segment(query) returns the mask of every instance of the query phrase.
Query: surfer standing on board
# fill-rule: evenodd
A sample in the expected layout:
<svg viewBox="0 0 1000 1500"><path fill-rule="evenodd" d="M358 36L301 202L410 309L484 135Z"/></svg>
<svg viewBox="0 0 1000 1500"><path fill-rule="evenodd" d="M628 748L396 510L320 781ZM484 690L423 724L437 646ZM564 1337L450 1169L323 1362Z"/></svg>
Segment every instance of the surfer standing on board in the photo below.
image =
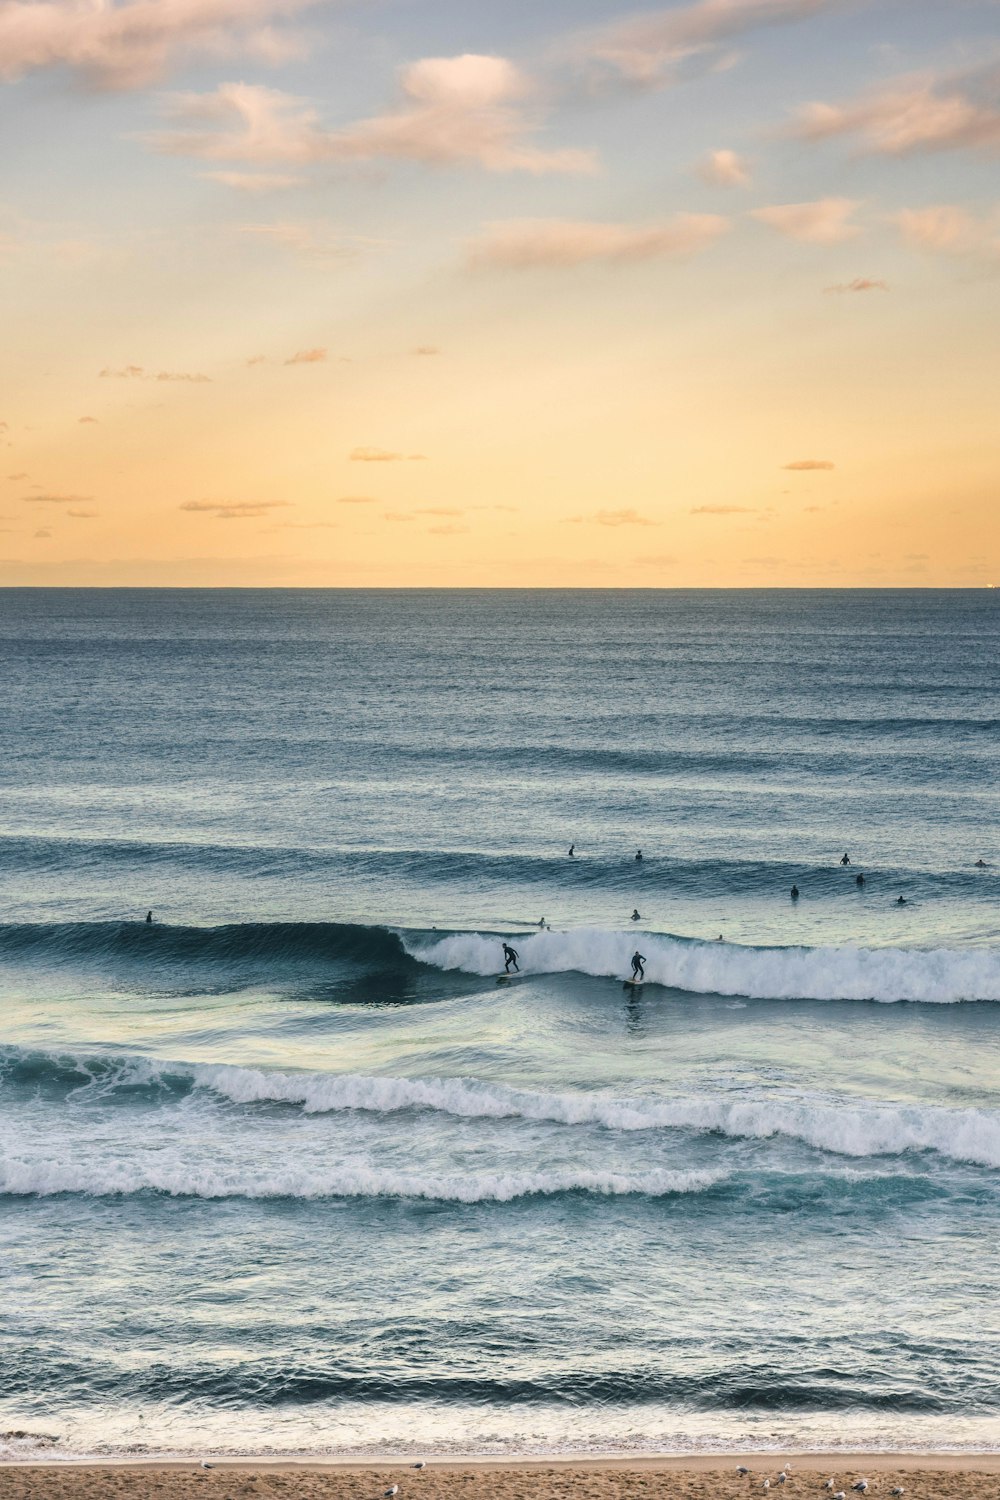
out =
<svg viewBox="0 0 1000 1500"><path fill-rule="evenodd" d="M505 963L505 973L510 974L512 965L515 972L519 972L517 960L518 956L516 950L505 942L503 945L503 955Z"/></svg>
<svg viewBox="0 0 1000 1500"><path fill-rule="evenodd" d="M635 983L644 981L645 975L644 969L645 957L637 951L632 956L632 979Z"/></svg>

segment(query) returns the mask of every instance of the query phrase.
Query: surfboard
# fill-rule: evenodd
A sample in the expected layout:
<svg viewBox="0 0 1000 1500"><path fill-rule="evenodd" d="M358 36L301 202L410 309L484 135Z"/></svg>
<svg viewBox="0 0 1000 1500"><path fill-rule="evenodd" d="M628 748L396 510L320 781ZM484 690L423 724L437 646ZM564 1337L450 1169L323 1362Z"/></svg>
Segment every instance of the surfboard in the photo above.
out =
<svg viewBox="0 0 1000 1500"><path fill-rule="evenodd" d="M645 981L641 980L627 979L623 981L625 987L633 988L637 989L642 988Z"/></svg>
<svg viewBox="0 0 1000 1500"><path fill-rule="evenodd" d="M521 976L514 974L500 974L496 980L496 984L509 984Z"/></svg>

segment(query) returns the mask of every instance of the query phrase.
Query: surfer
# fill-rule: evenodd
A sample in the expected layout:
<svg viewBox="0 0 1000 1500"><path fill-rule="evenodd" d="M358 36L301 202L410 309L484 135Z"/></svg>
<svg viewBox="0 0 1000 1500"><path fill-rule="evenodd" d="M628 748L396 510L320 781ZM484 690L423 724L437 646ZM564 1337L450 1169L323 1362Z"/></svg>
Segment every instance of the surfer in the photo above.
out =
<svg viewBox="0 0 1000 1500"><path fill-rule="evenodd" d="M987 868L987 863L981 858L976 861L975 868Z"/></svg>
<svg viewBox="0 0 1000 1500"><path fill-rule="evenodd" d="M846 850L840 862L841 866L848 866L851 862L848 854Z"/></svg>
<svg viewBox="0 0 1000 1500"><path fill-rule="evenodd" d="M643 856L641 848L637 850L635 857L635 862L642 862Z"/></svg>
<svg viewBox="0 0 1000 1500"><path fill-rule="evenodd" d="M630 919L634 922L641 920L641 917L638 909L634 909Z"/></svg>
<svg viewBox="0 0 1000 1500"><path fill-rule="evenodd" d="M793 885L791 888L790 895L792 901L798 901L800 893L797 886Z"/></svg>
<svg viewBox="0 0 1000 1500"><path fill-rule="evenodd" d="M503 955L505 963L505 972L510 974L512 965L515 972L519 972L518 965L518 955L516 950L504 941L503 946Z"/></svg>
<svg viewBox="0 0 1000 1500"><path fill-rule="evenodd" d="M897 898L896 905L901 906L907 904L906 898L901 895Z"/></svg>
<svg viewBox="0 0 1000 1500"><path fill-rule="evenodd" d="M859 873L856 877L856 886L859 888L863 888L866 882L863 873Z"/></svg>
<svg viewBox="0 0 1000 1500"><path fill-rule="evenodd" d="M145 924L152 924L153 919L152 910L148 910L145 919Z"/></svg>
<svg viewBox="0 0 1000 1500"><path fill-rule="evenodd" d="M568 851L568 857L572 858L575 857L575 844L571 844Z"/></svg>
<svg viewBox="0 0 1000 1500"><path fill-rule="evenodd" d="M644 969L645 957L637 950L632 956L631 962L632 966L632 978L633 982L640 982L644 981L645 975Z"/></svg>
<svg viewBox="0 0 1000 1500"><path fill-rule="evenodd" d="M544 930L546 927L546 920L543 916L539 921L537 925L540 930Z"/></svg>

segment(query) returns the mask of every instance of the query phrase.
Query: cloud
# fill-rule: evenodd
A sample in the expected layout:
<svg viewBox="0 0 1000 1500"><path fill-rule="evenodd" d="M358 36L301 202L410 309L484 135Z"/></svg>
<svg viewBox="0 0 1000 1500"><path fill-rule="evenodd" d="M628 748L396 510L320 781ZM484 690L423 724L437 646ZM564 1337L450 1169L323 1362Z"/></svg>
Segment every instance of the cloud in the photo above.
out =
<svg viewBox="0 0 1000 1500"><path fill-rule="evenodd" d="M124 379L148 379L163 382L212 383L209 376L197 373L162 371L156 373L148 372L142 367L131 364L118 369L106 367L99 371L99 378Z"/></svg>
<svg viewBox="0 0 1000 1500"><path fill-rule="evenodd" d="M733 150L714 150L698 164L697 171L702 180L711 185L725 187L738 187L747 186L751 180L750 165Z"/></svg>
<svg viewBox="0 0 1000 1500"><path fill-rule="evenodd" d="M83 416L78 419L78 424L92 424L99 425L98 419L91 416Z"/></svg>
<svg viewBox="0 0 1000 1500"><path fill-rule="evenodd" d="M325 362L327 358L327 350L324 346L305 350L301 350L283 361L285 366Z"/></svg>
<svg viewBox="0 0 1000 1500"><path fill-rule="evenodd" d="M100 514L95 510L87 510L71 508L67 512L67 516L75 518L96 518Z"/></svg>
<svg viewBox="0 0 1000 1500"><path fill-rule="evenodd" d="M613 510L600 510L592 518L597 524L607 527L636 526L654 526L660 523L638 513L634 508Z"/></svg>
<svg viewBox="0 0 1000 1500"><path fill-rule="evenodd" d="M724 516L736 514L748 514L755 513L754 508L735 505L702 505L691 509L690 514L695 515L701 515Z"/></svg>
<svg viewBox="0 0 1000 1500"><path fill-rule="evenodd" d="M29 479L28 473L23 471L7 475L8 481L15 482L21 481Z"/></svg>
<svg viewBox="0 0 1000 1500"><path fill-rule="evenodd" d="M62 66L83 72L100 87L123 89L144 86L164 72L173 59L194 53L213 54L241 51L264 61L279 61L289 55L290 39L275 32L268 22L302 9L314 0L132 0L128 3L83 3L79 0L0 0L0 79L14 79L36 69Z"/></svg>
<svg viewBox="0 0 1000 1500"><path fill-rule="evenodd" d="M786 471L803 472L831 471L835 469L835 464L827 460L806 459L791 462L782 466Z"/></svg>
<svg viewBox="0 0 1000 1500"><path fill-rule="evenodd" d="M183 511L208 514L221 519L244 519L263 515L277 508L287 508L288 502L281 501L267 502L233 502L202 500L183 502L179 508Z"/></svg>
<svg viewBox="0 0 1000 1500"><path fill-rule="evenodd" d="M33 533L34 539L46 539L51 538L52 534L51 530L46 528L39 528Z"/></svg>
<svg viewBox="0 0 1000 1500"><path fill-rule="evenodd" d="M350 461L363 462L380 462L421 461L426 457L421 454L405 454L375 447L360 446L353 449L349 455Z"/></svg>
<svg viewBox="0 0 1000 1500"><path fill-rule="evenodd" d="M960 256L983 256L992 260L1000 255L1000 211L978 216L961 206L944 204L913 210L904 210L893 217L905 242L918 249Z"/></svg>
<svg viewBox="0 0 1000 1500"><path fill-rule="evenodd" d="M573 149L542 150L527 139L541 122L537 108L529 107L532 81L504 57L466 54L452 57L425 58L401 69L399 103L387 112L336 130L323 125L316 109L300 98L259 85L223 82L212 94L178 94L167 105L173 128L154 134L149 141L158 151L219 161L297 164L405 159L435 166L474 164L493 172L580 173L595 171L596 161L592 152Z"/></svg>
<svg viewBox="0 0 1000 1500"><path fill-rule="evenodd" d="M636 87L649 87L663 82L668 75L676 75L679 65L695 57L711 65L721 45L763 27L798 22L820 12L843 7L845 0L698 0L694 3L644 13L578 36L574 50L577 57L604 73Z"/></svg>
<svg viewBox="0 0 1000 1500"><path fill-rule="evenodd" d="M417 347L410 352L417 356L433 356L441 354L441 350L435 346L423 345Z"/></svg>
<svg viewBox="0 0 1000 1500"><path fill-rule="evenodd" d="M729 229L729 221L716 215L676 214L671 221L649 225L638 225L550 219L504 221L492 224L468 248L468 262L474 267L499 267L511 269L570 268L590 263L611 265L632 263L662 257L686 257L708 246Z"/></svg>
<svg viewBox="0 0 1000 1500"><path fill-rule="evenodd" d="M808 202L769 206L752 211L752 216L784 235L799 242L817 244L835 244L860 234L860 228L848 221L860 205L858 201L839 198L829 198Z"/></svg>
<svg viewBox="0 0 1000 1500"><path fill-rule="evenodd" d="M366 505L376 503L374 497L360 495L356 496L352 495L338 497L336 503L344 505Z"/></svg>
<svg viewBox="0 0 1000 1500"><path fill-rule="evenodd" d="M415 510L414 514L436 517L459 517L465 514L463 508L447 507L423 507Z"/></svg>
<svg viewBox="0 0 1000 1500"><path fill-rule="evenodd" d="M86 496L75 494L45 493L22 496L22 503L64 505L87 504L93 500L93 496Z"/></svg>
<svg viewBox="0 0 1000 1500"><path fill-rule="evenodd" d="M296 175L251 172L225 171L220 170L201 174L205 180L214 181L241 193L257 195L289 188L300 184L304 180Z"/></svg>
<svg viewBox="0 0 1000 1500"><path fill-rule="evenodd" d="M392 522L406 522L414 519L414 512L385 511L383 514L383 519Z"/></svg>
<svg viewBox="0 0 1000 1500"><path fill-rule="evenodd" d="M937 77L931 73L913 74L896 79L846 104L812 103L803 109L795 133L801 138L814 141L840 136L857 136L870 152L898 156L913 153L964 149L994 151L1000 148L1000 68L993 64L984 68Z"/></svg>
<svg viewBox="0 0 1000 1500"><path fill-rule="evenodd" d="M827 294L865 293L875 291L881 291L885 292L889 290L888 284L882 280L863 278L856 278L849 283L835 284L824 289Z"/></svg>

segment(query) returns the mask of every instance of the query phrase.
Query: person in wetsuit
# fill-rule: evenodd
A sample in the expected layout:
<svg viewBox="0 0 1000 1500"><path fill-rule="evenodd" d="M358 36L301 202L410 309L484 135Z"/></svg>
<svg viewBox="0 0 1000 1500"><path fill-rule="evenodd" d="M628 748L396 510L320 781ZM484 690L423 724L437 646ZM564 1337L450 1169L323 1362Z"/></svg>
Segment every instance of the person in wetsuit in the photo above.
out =
<svg viewBox="0 0 1000 1500"><path fill-rule="evenodd" d="M575 857L575 844L571 844L568 851L568 857Z"/></svg>
<svg viewBox="0 0 1000 1500"><path fill-rule="evenodd" d="M634 922L641 920L640 914L637 908L633 910L633 912L630 919Z"/></svg>
<svg viewBox="0 0 1000 1500"><path fill-rule="evenodd" d="M860 873L856 877L856 887L862 888L866 885L864 874Z"/></svg>
<svg viewBox="0 0 1000 1500"><path fill-rule="evenodd" d="M791 901L798 901L800 893L797 886L793 885L790 892Z"/></svg>
<svg viewBox="0 0 1000 1500"><path fill-rule="evenodd" d="M517 964L518 955L515 949L505 942L503 945L503 955L505 963L505 972L510 974L512 965L515 972L519 972L518 963Z"/></svg>
<svg viewBox="0 0 1000 1500"><path fill-rule="evenodd" d="M642 850L638 849L635 856L635 862L642 862L643 858Z"/></svg>
<svg viewBox="0 0 1000 1500"><path fill-rule="evenodd" d="M153 918L152 914L152 910L148 910L145 919L146 924L152 924Z"/></svg>
<svg viewBox="0 0 1000 1500"><path fill-rule="evenodd" d="M907 904L906 900L903 896L899 896L895 904L901 906Z"/></svg>
<svg viewBox="0 0 1000 1500"><path fill-rule="evenodd" d="M845 852L840 862L841 865L844 866L850 865L851 862L849 856L846 851Z"/></svg>
<svg viewBox="0 0 1000 1500"><path fill-rule="evenodd" d="M638 982L644 981L645 975L644 969L645 957L637 951L632 955L632 977L633 981Z"/></svg>

